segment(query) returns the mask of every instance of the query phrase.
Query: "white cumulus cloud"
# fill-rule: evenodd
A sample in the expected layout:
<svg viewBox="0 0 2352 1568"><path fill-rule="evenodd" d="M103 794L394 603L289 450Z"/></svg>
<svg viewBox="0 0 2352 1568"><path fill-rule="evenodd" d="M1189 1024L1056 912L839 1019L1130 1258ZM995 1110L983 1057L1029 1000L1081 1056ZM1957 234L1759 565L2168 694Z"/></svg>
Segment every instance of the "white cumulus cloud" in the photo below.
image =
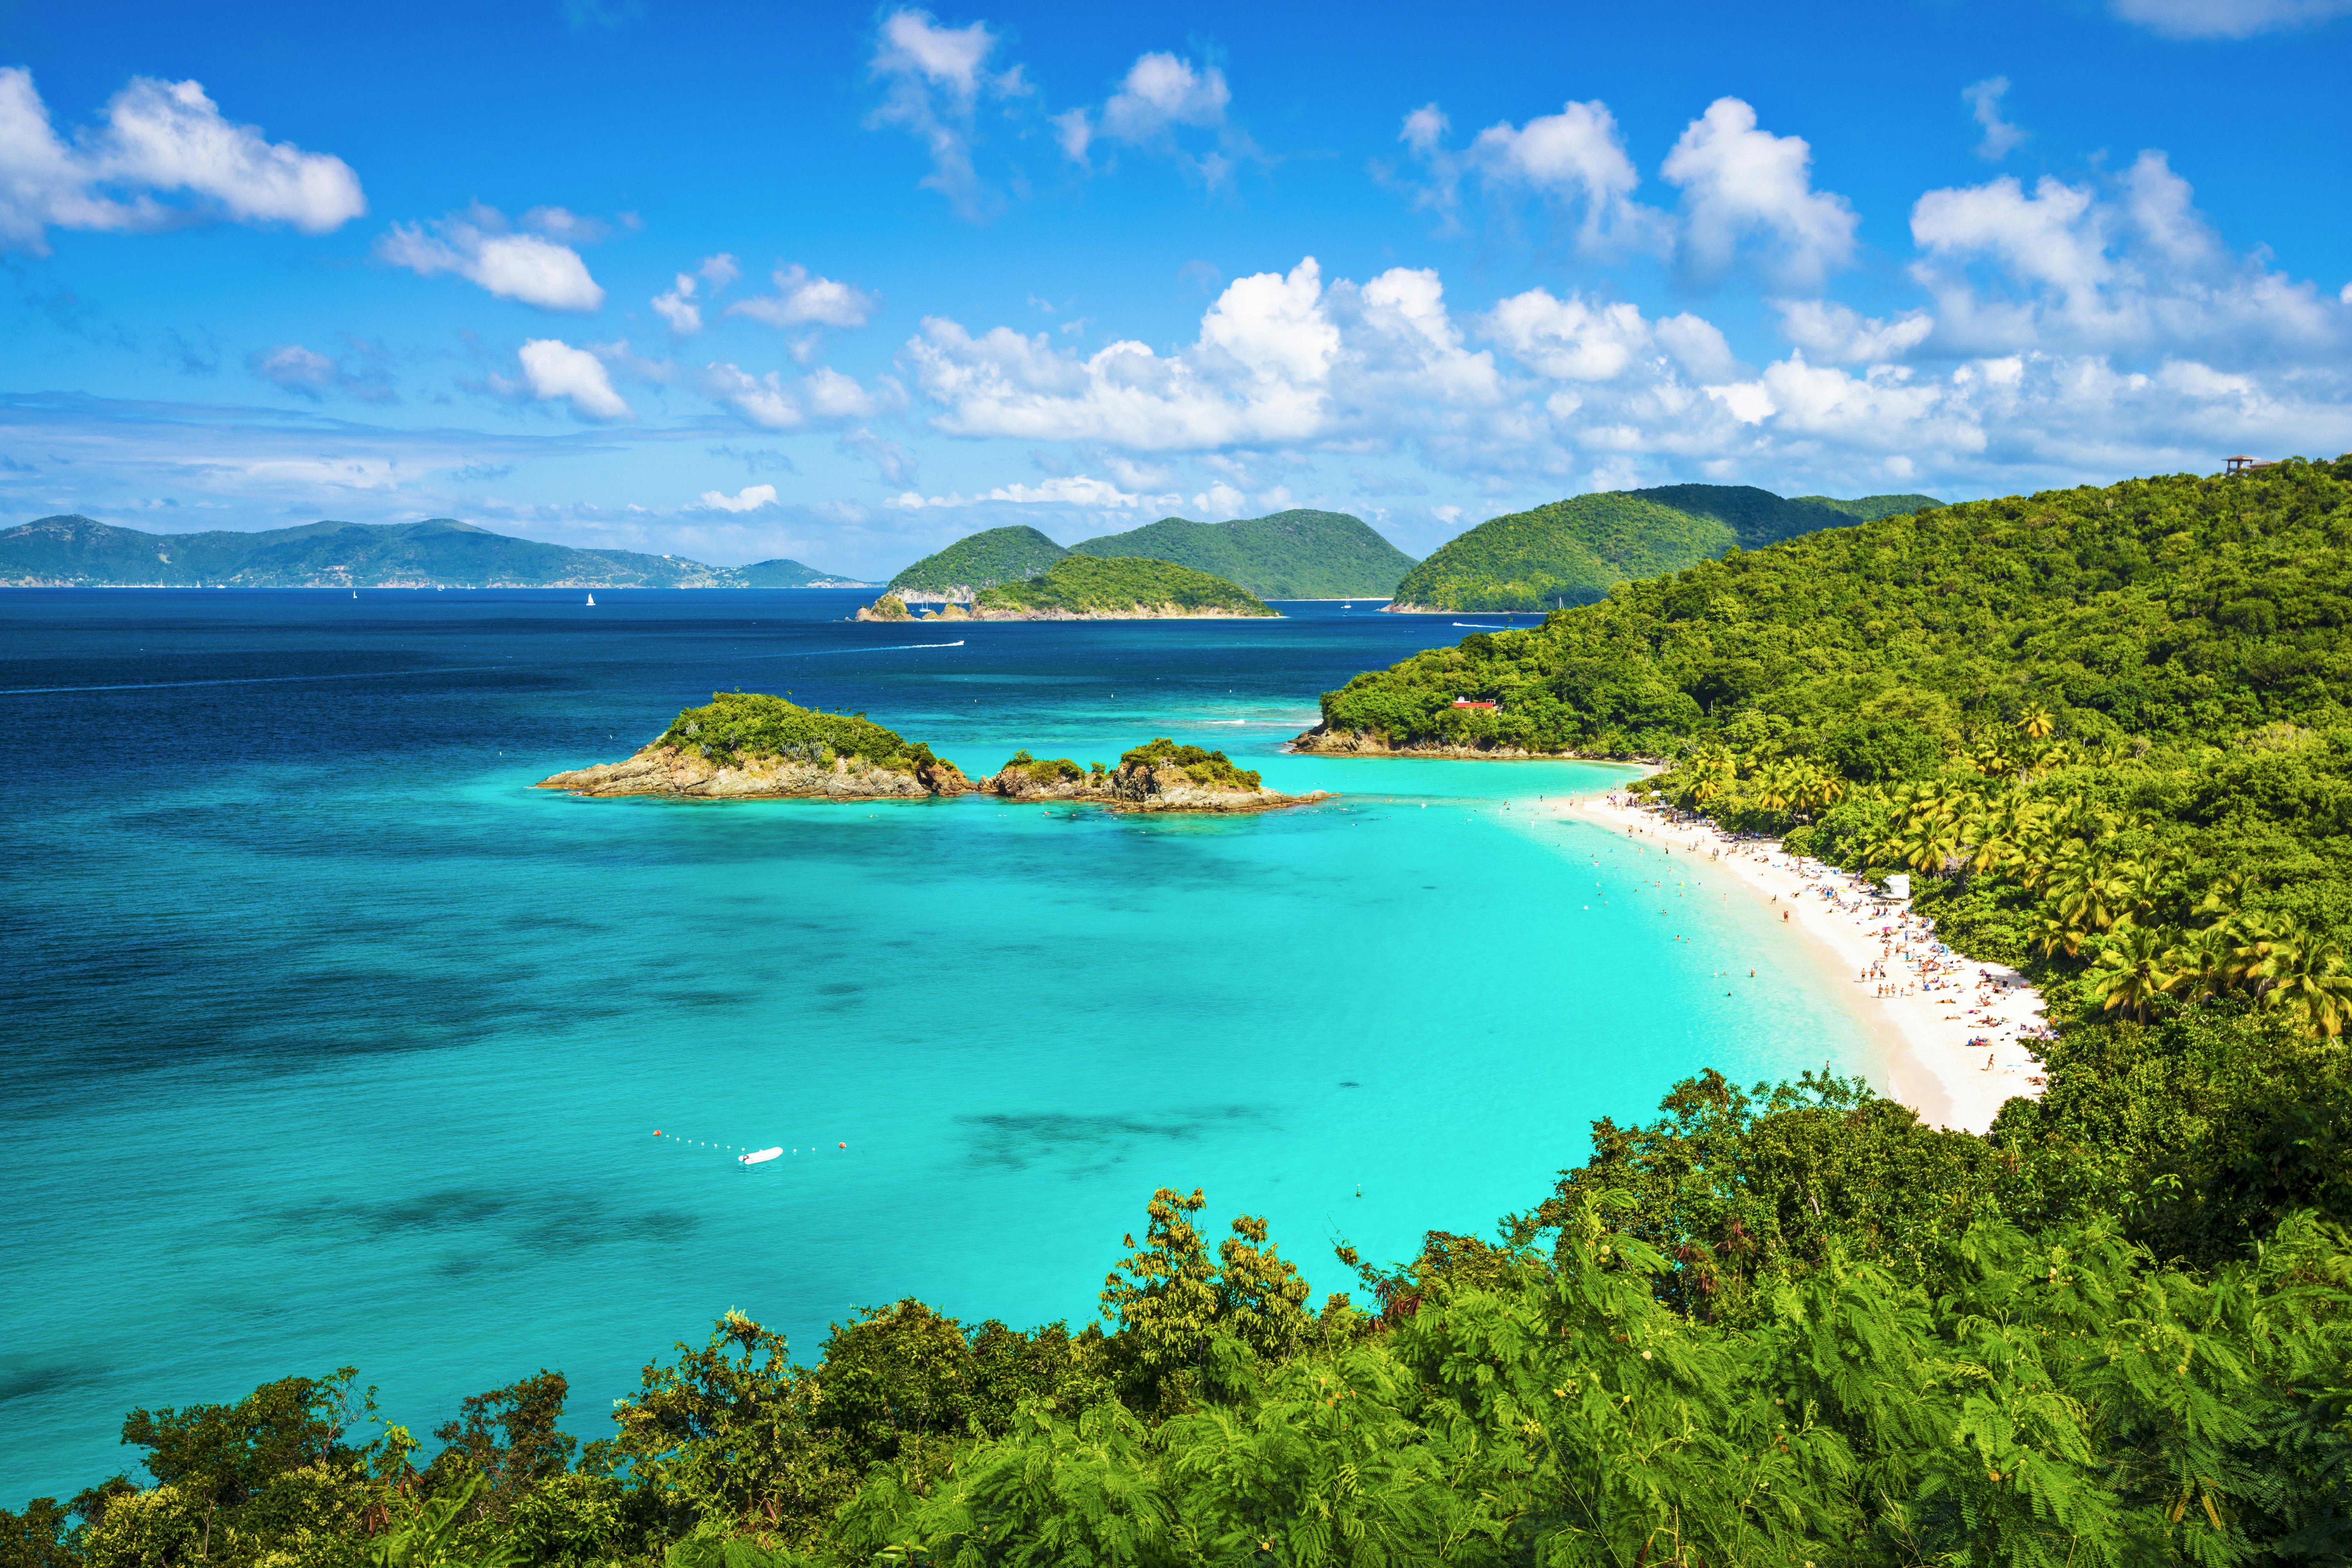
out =
<svg viewBox="0 0 2352 1568"><path fill-rule="evenodd" d="M880 302L877 297L841 282L814 275L795 264L771 274L776 294L740 300L728 308L730 315L741 315L778 327L819 325L847 329L862 328L868 322Z"/></svg>
<svg viewBox="0 0 2352 1568"><path fill-rule="evenodd" d="M554 339L526 341L519 353L523 377L520 386L493 376L492 386L511 395L521 392L537 400L568 402L575 417L597 423L635 418L633 410L613 387L605 364L594 353Z"/></svg>
<svg viewBox="0 0 2352 1568"><path fill-rule="evenodd" d="M792 384L777 371L756 375L731 363L712 363L700 374L699 387L705 395L732 409L752 424L770 430L793 430L812 423L836 425L866 419L903 407L905 389L892 378L882 377L869 389L852 377L824 366Z"/></svg>
<svg viewBox="0 0 2352 1568"><path fill-rule="evenodd" d="M1534 117L1519 127L1502 121L1481 131L1465 150L1456 153L1444 144L1451 124L1434 102L1407 115L1399 136L1425 171L1428 182L1417 194L1417 205L1434 208L1451 220L1459 204L1459 187L1465 175L1475 175L1493 190L1532 192L1575 216L1580 247L1589 252L1612 248L1647 248L1658 243L1664 229L1663 216L1632 199L1641 181L1616 122L1604 102L1570 100L1558 114Z"/></svg>
<svg viewBox="0 0 2352 1568"><path fill-rule="evenodd" d="M1467 350L1445 310L1436 274L1396 268L1360 286L1342 280L1326 289L1318 262L1308 257L1286 274L1266 272L1235 279L1203 315L1195 342L1166 356L1138 341L1113 342L1087 358L1002 326L976 335L950 319L929 318L905 351L924 393L941 407L933 423L949 434L1101 442L1132 451L1197 450L1337 438L1444 409L1490 406L1500 395L1491 354Z"/></svg>
<svg viewBox="0 0 2352 1568"><path fill-rule="evenodd" d="M1937 331L1926 346L1965 353L2003 353L2040 349L2133 356L2168 354L2211 363L2323 365L2352 350L2352 323L2337 300L2271 268L2261 251L2234 257L2194 204L2193 192L2161 153L2148 151L2118 176L2077 185L2045 175L2030 190L2007 175L1981 185L1928 191L1914 205L1911 228L1921 255L1913 273L1936 299Z"/></svg>
<svg viewBox="0 0 2352 1568"><path fill-rule="evenodd" d="M1213 66L1202 67L1172 53L1154 51L1138 57L1118 87L1097 110L1076 108L1053 117L1058 142L1067 158L1083 164L1097 140L1175 152L1185 164L1213 185L1234 166L1226 151L1209 151L1196 156L1178 147L1174 139L1181 130L1217 132L1226 129L1231 92L1223 70Z"/></svg>
<svg viewBox="0 0 2352 1568"><path fill-rule="evenodd" d="M1754 110L1739 99L1719 98L1686 129L1661 167L1662 177L1683 190L1682 250L1686 266L1699 278L1716 278L1729 270L1743 242L1760 237L1768 247L1767 270L1789 287L1810 287L1851 260L1859 216L1843 196L1811 188L1810 144L1797 136L1776 136L1759 128Z"/></svg>
<svg viewBox="0 0 2352 1568"><path fill-rule="evenodd" d="M1976 82L1963 89L1960 96L1969 106L1983 133L1975 153L1988 162L1999 162L2031 134L2002 118L2000 102L2011 84L2007 77L1999 76Z"/></svg>
<svg viewBox="0 0 2352 1568"><path fill-rule="evenodd" d="M707 284L714 295L740 276L735 258L730 254L722 253L705 258L695 274L677 273L672 289L652 298L651 306L667 321L675 334L687 337L700 331L703 324L698 295L701 285Z"/></svg>
<svg viewBox="0 0 2352 1568"><path fill-rule="evenodd" d="M996 204L996 195L977 172L972 155L982 100L1022 98L1031 91L1019 67L993 73L987 67L1000 39L984 23L975 22L959 29L940 26L928 11L902 7L884 18L867 73L884 87L884 100L866 118L869 127L893 126L905 130L925 146L932 169L919 184L941 194L961 216L978 219Z"/></svg>
<svg viewBox="0 0 2352 1568"><path fill-rule="evenodd" d="M1866 363L1898 360L1923 342L1935 329L1934 318L1923 310L1907 311L1890 319L1866 318L1843 304L1819 300L1774 301L1782 320L1782 331L1795 346L1835 363Z"/></svg>
<svg viewBox="0 0 2352 1568"><path fill-rule="evenodd" d="M546 310L593 312L603 305L605 291L594 282L579 253L568 246L541 235L511 232L500 213L479 205L427 225L395 224L376 247L381 259L427 277L446 271L465 278L499 298L511 300Z"/></svg>
<svg viewBox="0 0 2352 1568"><path fill-rule="evenodd" d="M745 512L777 504L778 493L774 485L761 484L743 488L732 497L716 489L702 492L699 500L704 508L735 513Z"/></svg>
<svg viewBox="0 0 2352 1568"><path fill-rule="evenodd" d="M198 82L134 78L108 102L105 123L68 142L58 134L26 68L0 67L0 247L46 254L47 228L138 232L216 216L247 224L283 223L307 233L325 233L366 211L357 175L341 159L268 140L258 128L227 121ZM157 195L186 197L185 205L158 200Z"/></svg>

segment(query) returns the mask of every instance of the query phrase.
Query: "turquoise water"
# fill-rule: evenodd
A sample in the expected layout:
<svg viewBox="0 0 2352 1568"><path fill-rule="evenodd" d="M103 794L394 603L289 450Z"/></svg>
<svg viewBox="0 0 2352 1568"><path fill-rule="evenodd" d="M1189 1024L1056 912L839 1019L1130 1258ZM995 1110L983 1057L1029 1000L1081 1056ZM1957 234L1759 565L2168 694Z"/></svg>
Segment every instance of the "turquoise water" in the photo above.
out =
<svg viewBox="0 0 2352 1568"><path fill-rule="evenodd" d="M118 1423L131 1406L234 1398L264 1379L357 1363L395 1420L429 1429L466 1394L551 1366L572 1379L572 1427L590 1436L646 1362L740 1307L814 1354L827 1321L908 1293L969 1319L1082 1321L1155 1185L1205 1186L1214 1216L1259 1212L1321 1290L1347 1288L1332 1243L1395 1259L1428 1227L1486 1230L1584 1156L1591 1118L1644 1116L1675 1079L1709 1064L1745 1080L1868 1062L1866 1043L1769 916L1610 835L1529 809L1627 776L1601 764L1360 761L1282 755L1324 688L1456 633L1438 623L1299 605L1283 624L843 626L856 595L580 595L14 592L0 595L0 742L19 790L0 830L10 941L0 988L11 1089L0 1110L0 1244L13 1263L0 1343L0 1501L79 1489L124 1464ZM1016 749L1101 761L1157 733L1223 747L1279 788L1342 791L1319 808L1238 819L1144 819L961 801L882 806L577 800L527 787L550 771L622 755L716 687L860 709L979 773ZM774 1143L795 1152L745 1171L730 1150Z"/></svg>

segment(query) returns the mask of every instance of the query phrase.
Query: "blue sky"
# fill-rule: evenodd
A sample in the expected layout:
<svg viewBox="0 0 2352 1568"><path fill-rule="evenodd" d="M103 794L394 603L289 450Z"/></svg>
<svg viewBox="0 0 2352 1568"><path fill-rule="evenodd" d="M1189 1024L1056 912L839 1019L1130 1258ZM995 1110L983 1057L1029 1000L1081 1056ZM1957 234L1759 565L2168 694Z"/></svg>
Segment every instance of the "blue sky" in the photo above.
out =
<svg viewBox="0 0 2352 1568"><path fill-rule="evenodd" d="M1067 542L1175 514L1214 520L1309 504L1358 512L1417 555L1487 516L1591 489L1703 479L1841 495L1918 490L1958 498L2352 447L2352 0L2099 0L1849 5L715 7L652 0L529 0L507 6L127 5L0 8L0 521L71 510L158 531L453 516L536 538L881 575L964 532L1020 521Z"/></svg>

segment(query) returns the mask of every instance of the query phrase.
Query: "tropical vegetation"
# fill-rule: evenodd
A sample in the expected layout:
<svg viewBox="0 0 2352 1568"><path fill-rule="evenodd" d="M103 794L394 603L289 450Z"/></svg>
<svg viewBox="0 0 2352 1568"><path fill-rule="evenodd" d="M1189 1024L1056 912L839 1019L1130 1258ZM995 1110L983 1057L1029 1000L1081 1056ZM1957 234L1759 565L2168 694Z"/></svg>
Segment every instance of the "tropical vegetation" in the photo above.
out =
<svg viewBox="0 0 2352 1568"><path fill-rule="evenodd" d="M1859 517L1886 516L1880 507L1932 507L1941 504L1926 496L1874 497L1847 503L1819 497L1790 500L1752 487L1683 485L1582 496L1491 520L1454 539L1405 576L1394 591L1398 608L1455 611L1541 610L1592 603L1605 596L1615 584L1672 573L1738 548L1752 549L1812 531L1846 525Z"/></svg>
<svg viewBox="0 0 2352 1568"><path fill-rule="evenodd" d="M1120 760L1123 766L1157 768L1171 766L1180 769L1196 784L1254 791L1261 787L1262 776L1257 771L1239 769L1223 752L1178 742L1162 736L1124 752Z"/></svg>
<svg viewBox="0 0 2352 1568"><path fill-rule="evenodd" d="M1024 581L1002 582L975 595L971 611L978 616L1129 616L1179 613L1250 616L1276 614L1250 593L1223 579L1164 561L1123 557L1105 559L1073 555L1065 557L1038 576Z"/></svg>
<svg viewBox="0 0 2352 1568"><path fill-rule="evenodd" d="M907 773L942 763L925 742L910 742L858 713L831 713L803 707L774 695L737 692L716 692L708 706L684 709L652 745L694 752L722 766L737 765L748 758L772 758L828 767L839 757Z"/></svg>
<svg viewBox="0 0 2352 1568"><path fill-rule="evenodd" d="M1415 563L1357 517L1348 514L1297 508L1265 517L1211 524L1171 517L1127 532L1082 541L1071 547L1071 553L1102 557L1136 556L1169 561L1228 580L1263 599L1385 598Z"/></svg>
<svg viewBox="0 0 2352 1568"><path fill-rule="evenodd" d="M963 595L995 584L1028 579L1043 574L1068 552L1042 532L1024 524L987 530L971 534L900 571L887 584L888 591Z"/></svg>

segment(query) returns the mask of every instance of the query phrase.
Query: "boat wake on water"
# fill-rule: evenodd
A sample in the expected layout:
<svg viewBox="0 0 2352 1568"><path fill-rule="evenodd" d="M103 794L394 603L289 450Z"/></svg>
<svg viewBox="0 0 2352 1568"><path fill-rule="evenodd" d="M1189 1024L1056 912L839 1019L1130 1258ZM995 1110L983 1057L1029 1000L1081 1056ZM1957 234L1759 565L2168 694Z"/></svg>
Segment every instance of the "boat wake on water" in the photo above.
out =
<svg viewBox="0 0 2352 1568"><path fill-rule="evenodd" d="M767 659L779 658L813 657L837 654L861 654L883 651L898 651L960 647L966 645L963 639L952 642L907 645L884 645L869 647L837 647L756 655L740 656L744 660Z"/></svg>

